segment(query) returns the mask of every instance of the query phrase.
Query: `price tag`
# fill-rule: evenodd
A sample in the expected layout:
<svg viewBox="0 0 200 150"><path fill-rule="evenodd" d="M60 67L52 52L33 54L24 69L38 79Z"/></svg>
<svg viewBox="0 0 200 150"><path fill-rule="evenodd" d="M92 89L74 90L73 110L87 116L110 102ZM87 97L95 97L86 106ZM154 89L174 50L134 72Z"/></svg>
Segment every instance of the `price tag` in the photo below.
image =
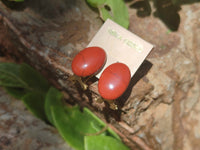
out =
<svg viewBox="0 0 200 150"><path fill-rule="evenodd" d="M125 63L129 68L131 72L131 76L133 76L146 57L149 53L153 47L153 45L147 42L141 38L129 31L122 27L116 23L109 19L107 19L100 29L90 42L87 47L96 46L98 46L102 48L106 51L107 56L107 60L105 65L103 69L95 77L99 78L104 69L108 66L114 63L118 62Z"/></svg>

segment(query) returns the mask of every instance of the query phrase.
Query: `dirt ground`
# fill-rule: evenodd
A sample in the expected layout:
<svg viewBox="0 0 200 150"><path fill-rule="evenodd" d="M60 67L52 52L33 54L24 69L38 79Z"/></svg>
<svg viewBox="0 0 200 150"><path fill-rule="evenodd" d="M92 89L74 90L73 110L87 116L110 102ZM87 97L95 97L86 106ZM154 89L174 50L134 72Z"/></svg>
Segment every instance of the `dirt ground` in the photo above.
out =
<svg viewBox="0 0 200 150"><path fill-rule="evenodd" d="M83 0L76 0L72 1L68 0L52 0L34 1L28 0L22 5L8 8L0 1L0 46L2 53L9 57L13 57L18 61L25 61L33 66L46 76L50 82L63 91L66 96L66 100L71 100L76 101L80 105L88 107L102 119L108 123L121 137L126 144L132 149L157 150L200 150L200 43L200 0L192 1L186 0L177 2L168 0L155 0L151 1L145 0L137 1L127 0L126 4L128 8L130 19L130 23L129 30L154 45L154 48L150 54L133 77L127 90L124 94L117 102L119 107L122 111L115 111L109 110L105 105L99 105L91 100L98 95L96 82L92 83L90 87L90 91L84 92L66 80L68 76L72 74L70 65L71 61L75 54L86 46L104 22L99 17L97 10L90 8Z"/></svg>

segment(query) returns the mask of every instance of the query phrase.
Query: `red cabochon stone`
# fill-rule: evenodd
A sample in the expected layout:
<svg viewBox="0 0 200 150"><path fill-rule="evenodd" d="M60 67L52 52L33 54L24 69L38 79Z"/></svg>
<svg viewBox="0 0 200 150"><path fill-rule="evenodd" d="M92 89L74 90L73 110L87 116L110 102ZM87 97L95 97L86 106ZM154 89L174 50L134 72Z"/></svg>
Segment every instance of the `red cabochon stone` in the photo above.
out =
<svg viewBox="0 0 200 150"><path fill-rule="evenodd" d="M129 84L131 77L130 71L128 67L125 64L121 63L115 63L113 64L112 64L105 69L101 75L98 84L98 89L100 94L103 98L108 100L112 100L116 99L122 95L127 88Z"/></svg>
<svg viewBox="0 0 200 150"><path fill-rule="evenodd" d="M106 61L106 55L105 51L102 48L98 47L88 47L79 52L75 57L72 62L72 71L73 71L75 75L83 77L89 76L94 74L98 72L104 65Z"/></svg>

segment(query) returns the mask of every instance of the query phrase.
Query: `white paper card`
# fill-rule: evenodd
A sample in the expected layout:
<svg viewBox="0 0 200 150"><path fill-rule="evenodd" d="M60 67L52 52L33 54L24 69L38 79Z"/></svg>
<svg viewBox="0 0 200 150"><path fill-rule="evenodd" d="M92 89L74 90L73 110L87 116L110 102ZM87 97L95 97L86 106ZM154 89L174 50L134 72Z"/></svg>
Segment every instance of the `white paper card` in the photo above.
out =
<svg viewBox="0 0 200 150"><path fill-rule="evenodd" d="M100 29L90 42L87 47L96 46L98 46L102 48L106 51L107 56L107 60L105 65L101 72L96 75L97 78L99 78L104 69L108 66L114 63L119 62L125 63L129 68L131 72L132 77L142 63L153 47L153 45L147 42L136 35L117 24L111 20L107 19Z"/></svg>

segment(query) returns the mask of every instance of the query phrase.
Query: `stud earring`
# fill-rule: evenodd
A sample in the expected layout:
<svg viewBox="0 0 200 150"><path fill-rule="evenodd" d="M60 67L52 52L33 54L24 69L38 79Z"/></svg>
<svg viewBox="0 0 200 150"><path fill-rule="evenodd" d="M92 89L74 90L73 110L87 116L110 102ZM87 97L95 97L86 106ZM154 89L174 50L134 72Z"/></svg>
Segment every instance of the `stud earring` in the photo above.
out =
<svg viewBox="0 0 200 150"><path fill-rule="evenodd" d="M129 68L125 64L117 62L117 63L112 64L105 69L101 75L98 82L98 91L102 98L97 100L98 101L100 102L105 101L109 104L111 109L116 110L118 109L117 105L114 102L114 100L121 96L124 93L128 86L131 78L131 74Z"/></svg>
<svg viewBox="0 0 200 150"><path fill-rule="evenodd" d="M84 90L85 90L89 87L88 86L86 83L88 79L92 77L100 71L103 67L106 61L106 53L102 48L98 47L88 47L79 52L74 58L71 65L72 70L74 74L75 75L70 76L69 79L70 80L74 82L79 82L79 83L83 89ZM83 83L82 79L83 77L88 77Z"/></svg>

